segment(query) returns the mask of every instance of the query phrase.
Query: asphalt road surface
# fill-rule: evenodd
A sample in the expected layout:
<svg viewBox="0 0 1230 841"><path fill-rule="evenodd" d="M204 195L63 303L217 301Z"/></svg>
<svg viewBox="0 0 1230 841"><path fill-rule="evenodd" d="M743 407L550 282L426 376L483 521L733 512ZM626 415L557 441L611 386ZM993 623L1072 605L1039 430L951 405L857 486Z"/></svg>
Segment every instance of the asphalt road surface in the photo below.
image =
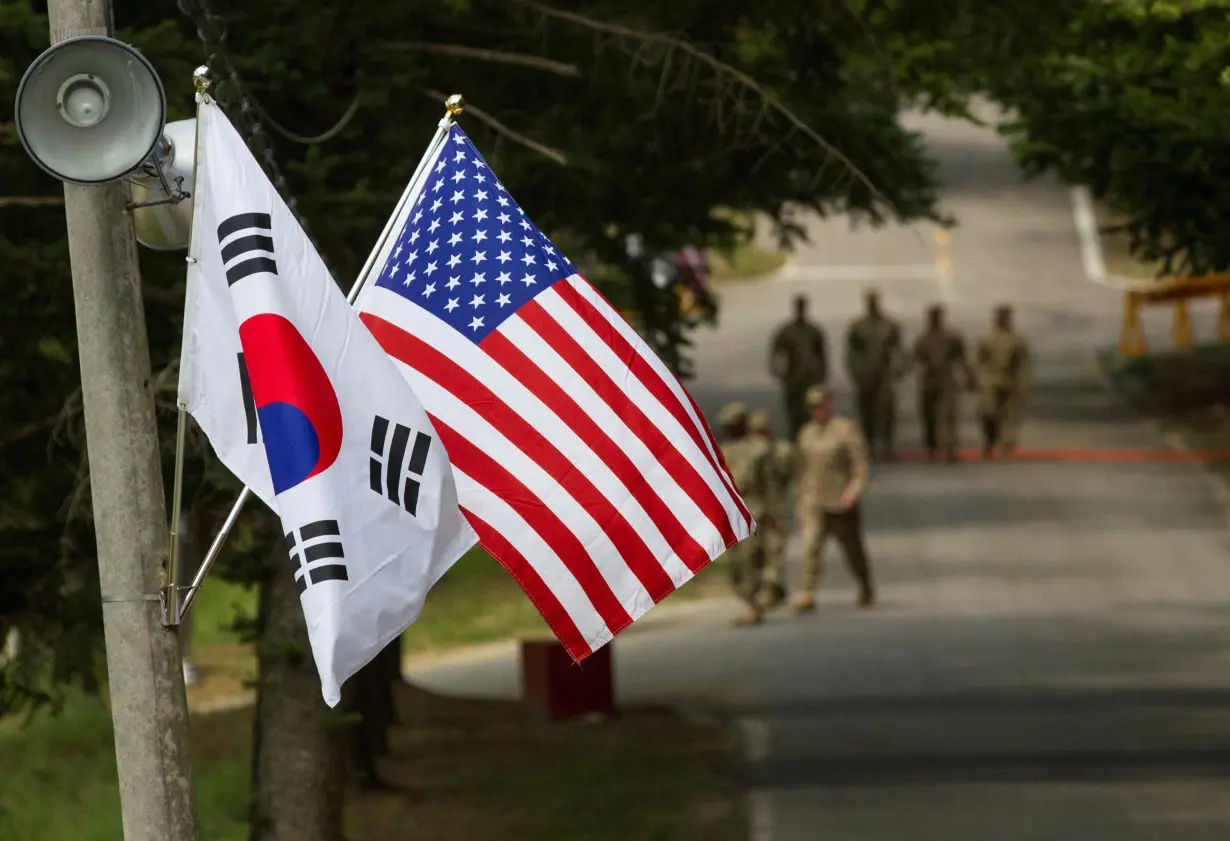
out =
<svg viewBox="0 0 1230 841"><path fill-rule="evenodd" d="M1230 554L1226 510L1213 479L1192 465L1072 461L876 467L866 502L866 522L881 602L872 612L854 610L855 589L832 547L818 612L798 618L783 610L758 629L733 628L734 602L704 602L652 621L653 613L614 643L619 694L626 700L672 700L732 708L742 721L755 838L779 841L1174 841L1230 839ZM723 289L722 325L699 336L697 399L711 415L725 400L744 399L781 413L766 367L766 342L796 293L808 294L835 347L867 284L880 288L885 304L916 336L926 304L941 299L970 338L985 328L994 303L1011 301L1035 349L1039 381L1027 415L1023 447L1070 450L1158 448L1160 435L1107 392L1096 371L1095 352L1116 342L1121 296L1087 281L1070 190L1053 182L1021 183L1000 140L988 130L936 118L916 119L943 166L945 206L961 223L947 238L928 226L852 231L843 219L811 224L812 238L777 279ZM516 662L506 648L483 658L412 675L437 689L492 695L517 693ZM911 385L901 389L900 442L906 449L919 446ZM965 408L964 443L976 446L972 404ZM1153 344L1166 344L1165 321L1149 325ZM839 406L851 407L843 376L837 377ZM1209 336L1211 314L1200 312L1195 329Z"/></svg>

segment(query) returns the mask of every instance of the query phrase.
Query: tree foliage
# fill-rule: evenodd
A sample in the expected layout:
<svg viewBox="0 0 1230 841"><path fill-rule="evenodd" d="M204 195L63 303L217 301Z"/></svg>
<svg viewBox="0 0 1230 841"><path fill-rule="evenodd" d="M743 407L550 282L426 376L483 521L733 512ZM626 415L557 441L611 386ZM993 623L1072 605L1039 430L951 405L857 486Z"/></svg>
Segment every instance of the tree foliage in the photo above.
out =
<svg viewBox="0 0 1230 841"><path fill-rule="evenodd" d="M1230 200L1220 188L1230 175L1227 140L1230 136L1230 91L1223 82L1230 46L1230 3L1220 0L1118 0L1075 5L1067 17L1059 19L1047 47L1019 56L1017 71L990 87L994 95L1017 111L1017 118L1005 128L1020 162L1031 173L1054 171L1071 181L1088 185L1094 195L1124 216L1133 254L1148 262L1160 261L1160 273L1199 274L1230 270Z"/></svg>
<svg viewBox="0 0 1230 841"><path fill-rule="evenodd" d="M170 4L121 0L114 5L119 37L142 48L165 81L170 119L191 117L193 68L207 58L215 71L215 93L238 124L255 115L299 211L344 289L355 278L442 113L441 95L460 91L471 105L461 122L523 207L619 306L636 305L635 286L647 282L624 258L624 234L639 231L651 253L691 243L729 248L750 235L738 215L713 213L718 206L768 215L786 240L798 236L797 209L905 220L933 214L935 184L918 139L896 124L897 99L859 75L848 36L855 19L838 15L823 25L800 22L798 3L766 3L753 15L737 3L621 3L605 0L552 7L528 0L417 0L401 3L277 0L259 4L211 0L212 18L191 20ZM79 400L71 289L62 208L0 206L0 255L5 259L8 294L0 315L0 571L7 583L0 601L0 627L19 626L26 632L26 653L46 653L26 674L25 685L92 674L98 642L98 600ZM152 362L160 377L160 424L169 475L175 365L182 315L183 255L141 251ZM11 102L21 74L48 42L44 3L0 4L0 97ZM194 436L184 494L217 524L238 488ZM254 504L229 544L223 574L256 581L277 524ZM56 199L61 186L30 164L9 125L0 130L0 178L4 195Z"/></svg>

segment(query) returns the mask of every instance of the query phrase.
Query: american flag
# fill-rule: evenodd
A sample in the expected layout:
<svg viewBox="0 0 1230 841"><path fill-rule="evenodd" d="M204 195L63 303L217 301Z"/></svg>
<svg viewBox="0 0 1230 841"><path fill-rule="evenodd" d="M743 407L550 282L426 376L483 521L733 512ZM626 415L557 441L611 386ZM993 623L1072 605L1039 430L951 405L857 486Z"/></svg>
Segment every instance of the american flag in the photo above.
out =
<svg viewBox="0 0 1230 841"><path fill-rule="evenodd" d="M458 125L427 162L419 193L406 203L373 267L374 279L357 302L362 319L417 392L453 465L460 504L483 544L521 586L574 660L581 660L606 643L732 545L750 535L753 523L698 406L642 339L525 215Z"/></svg>

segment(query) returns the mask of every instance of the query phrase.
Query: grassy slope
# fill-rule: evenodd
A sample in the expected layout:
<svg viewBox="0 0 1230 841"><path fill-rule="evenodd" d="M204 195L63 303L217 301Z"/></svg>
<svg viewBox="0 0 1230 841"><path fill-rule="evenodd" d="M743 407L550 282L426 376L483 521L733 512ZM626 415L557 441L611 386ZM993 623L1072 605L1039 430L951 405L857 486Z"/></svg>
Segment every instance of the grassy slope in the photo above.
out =
<svg viewBox="0 0 1230 841"><path fill-rule="evenodd" d="M630 711L612 722L548 724L513 703L464 701L406 689L400 702L402 719L413 724L393 731L391 753L381 769L394 786L393 792L350 792L347 807L348 838L354 841L412 837L419 841L465 841L476 838L552 841L625 841L630 838L681 841L733 841L747 836L736 784L730 772L726 729L716 725L699 725L662 711ZM0 728L0 793L0 838L24 841L122 841L109 713L99 700L74 699L57 719L41 714L26 729L10 723ZM250 708L193 718L193 747L203 841L246 841L251 713Z"/></svg>
<svg viewBox="0 0 1230 841"><path fill-rule="evenodd" d="M618 725L607 724L573 732L574 725L544 726L513 706L479 708L449 701L446 708L468 710L472 718L457 719L442 709L415 710L408 722L439 718L439 727L406 731L394 741L413 740L415 761L393 771L415 787L437 786L430 802L364 795L352 799L354 820L373 834L352 834L355 841L387 837L381 828L410 820L419 840L477 838L459 828L479 819L492 830L480 835L487 838L594 839L661 838L721 841L730 836L723 827L732 820L744 832L724 788L712 789L712 781L726 779L716 766L720 731L692 728L665 714L631 716ZM101 701L72 697L58 718L42 713L26 728L17 718L0 720L0 841L120 841L121 835L109 712ZM422 616L405 635L410 655L515 636L546 635L546 625L510 577L485 552L475 551L461 561L432 591ZM249 709L193 717L194 758L204 841L247 841L246 802L249 781L250 715ZM202 684L189 690L190 703L231 700L255 674L251 649L239 642L231 628L237 614L252 614L254 593L218 579L207 582L193 608L193 657L202 668ZM670 598L672 602L726 591L720 559ZM465 734L466 762L457 763L459 733ZM425 766L440 779L421 780ZM519 773L505 774L516 755ZM705 830L689 835L692 824Z"/></svg>

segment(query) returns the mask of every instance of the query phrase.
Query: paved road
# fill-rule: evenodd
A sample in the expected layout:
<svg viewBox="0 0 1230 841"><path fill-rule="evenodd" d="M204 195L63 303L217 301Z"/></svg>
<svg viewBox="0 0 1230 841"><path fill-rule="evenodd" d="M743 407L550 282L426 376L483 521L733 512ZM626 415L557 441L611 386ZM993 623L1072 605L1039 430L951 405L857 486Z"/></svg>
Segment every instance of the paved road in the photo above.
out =
<svg viewBox="0 0 1230 841"><path fill-rule="evenodd" d="M1230 837L1230 555L1226 513L1210 478L1189 465L1018 463L945 467L901 464L877 469L867 503L869 537L883 603L872 613L853 610L854 587L834 556L818 613L803 618L780 613L759 629L733 629L734 603L706 603L630 630L615 645L619 692L627 700L670 699L722 704L741 713L757 837L785 841L1051 841L1221 840ZM799 250L786 278L727 290L721 331L700 336L696 397L709 412L733 396L778 406L765 372L765 337L799 291L808 293L833 336L857 310L867 277L915 333L927 302L944 297L959 325L976 334L998 300L1013 300L1038 352L1040 383L1027 420L1026 447L1158 447L1158 434L1109 395L1095 374L1094 351L1114 341L1119 325L1119 297L1085 282L1069 191L1051 182L1020 184L1002 146L993 134L960 123L918 119L944 167L947 206L962 223L945 242L928 227L851 232L843 222L815 223L812 244ZM508 650L487 658L415 675L436 688L483 694L515 694L518 674ZM902 444L918 446L912 399L903 389ZM1153 341L1165 342L1165 324L1154 324ZM1204 312L1196 329L1210 329Z"/></svg>

